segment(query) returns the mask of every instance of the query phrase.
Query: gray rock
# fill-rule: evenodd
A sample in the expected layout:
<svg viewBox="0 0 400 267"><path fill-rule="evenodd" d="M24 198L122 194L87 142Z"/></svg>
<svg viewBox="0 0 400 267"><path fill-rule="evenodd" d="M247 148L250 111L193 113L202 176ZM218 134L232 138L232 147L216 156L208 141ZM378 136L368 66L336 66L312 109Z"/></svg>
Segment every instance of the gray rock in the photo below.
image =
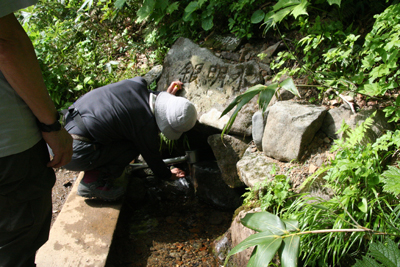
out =
<svg viewBox="0 0 400 267"><path fill-rule="evenodd" d="M162 65L159 65L155 66L147 73L142 77L146 80L148 86L150 86L153 82L158 80L161 76L163 70L163 66Z"/></svg>
<svg viewBox="0 0 400 267"><path fill-rule="evenodd" d="M268 156L283 161L299 160L303 154L305 148L312 140L315 134L320 128L326 113L326 109L324 107L320 107L313 105L304 105L289 101L283 101L277 103L271 107L265 129L262 142L263 148L263 152Z"/></svg>
<svg viewBox="0 0 400 267"><path fill-rule="evenodd" d="M376 111L376 116L372 118L374 121L370 129L368 129L365 135L365 142L373 142L379 137L384 134L385 131L390 130L394 130L394 125L388 122L388 120L382 110L362 110L355 114L354 114L348 109L346 109L343 105L338 108L331 109L328 111L326 116L320 129L328 136L334 139L339 139L344 135L341 133L339 134L337 133L344 121L351 129L355 129L359 125L362 123Z"/></svg>
<svg viewBox="0 0 400 267"><path fill-rule="evenodd" d="M343 105L338 108L334 108L329 110L327 113L321 126L321 130L329 137L335 139L339 139L342 135L337 133L341 126L343 122L349 121L349 120L352 115L352 114L351 110L347 109L343 107Z"/></svg>
<svg viewBox="0 0 400 267"><path fill-rule="evenodd" d="M211 48L218 50L223 50L232 51L236 50L239 46L242 40L231 33L230 35L224 35L226 36L218 35L211 35L211 36L207 38L203 45L206 47Z"/></svg>
<svg viewBox="0 0 400 267"><path fill-rule="evenodd" d="M252 188L258 183L262 182L266 179L274 179L272 174L273 170L278 171L279 167L278 168L274 162L269 158L260 152L249 153L245 152L247 153L237 162L237 168L239 177L242 182L246 184L247 187Z"/></svg>
<svg viewBox="0 0 400 267"><path fill-rule="evenodd" d="M197 109L199 122L222 130L233 111L221 118L222 111L239 95L243 93L247 88L263 82L258 64L254 61L250 61L245 63L233 64L226 63L221 59L217 57L209 50L205 48L201 48L188 39L180 38L171 48L166 57L164 63L164 69L157 86L157 91L165 91L173 80L181 80L184 84L184 88L178 93L194 103ZM257 109L257 99L255 99L241 109L231 130L232 134L244 135L251 136L251 117Z"/></svg>
<svg viewBox="0 0 400 267"><path fill-rule="evenodd" d="M193 165L193 174L192 178L197 197L205 202L224 210L233 210L237 208L242 204L241 193L234 189L229 187L222 178L221 172L216 162L210 161L203 161L205 162L200 162Z"/></svg>
<svg viewBox="0 0 400 267"><path fill-rule="evenodd" d="M240 220L245 217L246 213L251 213L260 212L261 210L259 207L250 211L241 211L234 219L228 231L230 232L232 243L232 248L237 245L248 237L258 232L246 227L242 224ZM254 247L250 247L245 250L234 255L231 257L234 257L234 266L247 266L247 264L253 251Z"/></svg>
<svg viewBox="0 0 400 267"><path fill-rule="evenodd" d="M221 141L221 135L217 134L208 137L208 142L214 153L218 165L222 175L222 178L229 187L234 188L240 187L244 186L243 182L239 179L238 173L236 168L236 164L240 159L243 155L248 146L248 144L242 140L232 136L228 135L224 135Z"/></svg>
<svg viewBox="0 0 400 267"><path fill-rule="evenodd" d="M264 131L266 120L267 115L268 115L269 109L264 113L264 115L262 111L258 111L253 114L252 121L252 137L254 142L256 146L259 151L262 151L262 139Z"/></svg>
<svg viewBox="0 0 400 267"><path fill-rule="evenodd" d="M265 57L262 60L262 62L267 64L271 62L271 59L272 57L275 53L281 44L283 42L279 42L269 47L265 50L264 50L260 53L264 54Z"/></svg>

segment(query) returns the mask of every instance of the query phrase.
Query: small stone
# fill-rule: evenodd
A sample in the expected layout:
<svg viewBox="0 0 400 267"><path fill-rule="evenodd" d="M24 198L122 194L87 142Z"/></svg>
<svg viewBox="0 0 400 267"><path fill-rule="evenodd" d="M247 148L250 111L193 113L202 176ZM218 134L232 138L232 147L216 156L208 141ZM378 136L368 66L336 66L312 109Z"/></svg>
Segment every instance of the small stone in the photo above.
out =
<svg viewBox="0 0 400 267"><path fill-rule="evenodd" d="M322 140L326 143L331 143L331 139L328 137L326 137Z"/></svg>
<svg viewBox="0 0 400 267"><path fill-rule="evenodd" d="M313 164L310 164L309 169L309 173L313 173L319 168Z"/></svg>

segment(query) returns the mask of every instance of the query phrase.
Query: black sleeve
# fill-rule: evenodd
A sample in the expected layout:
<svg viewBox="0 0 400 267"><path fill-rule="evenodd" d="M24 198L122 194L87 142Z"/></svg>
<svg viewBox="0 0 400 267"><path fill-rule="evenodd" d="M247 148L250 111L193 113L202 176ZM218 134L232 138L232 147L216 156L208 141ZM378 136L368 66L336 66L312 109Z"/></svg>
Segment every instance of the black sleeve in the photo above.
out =
<svg viewBox="0 0 400 267"><path fill-rule="evenodd" d="M157 127L150 127L144 131L146 132L142 132L137 135L138 136L137 145L140 153L144 159L155 175L164 180L169 180L171 176L171 172L162 159L160 154L159 147Z"/></svg>

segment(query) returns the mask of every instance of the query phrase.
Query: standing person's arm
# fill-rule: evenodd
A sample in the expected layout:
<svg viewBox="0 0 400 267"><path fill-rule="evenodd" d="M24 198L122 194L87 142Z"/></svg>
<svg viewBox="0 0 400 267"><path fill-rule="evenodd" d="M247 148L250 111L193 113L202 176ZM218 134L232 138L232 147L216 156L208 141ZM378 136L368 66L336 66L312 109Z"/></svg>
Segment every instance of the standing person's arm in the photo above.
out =
<svg viewBox="0 0 400 267"><path fill-rule="evenodd" d="M53 124L56 120L57 111L48 93L44 83L40 67L37 60L32 43L13 13L0 18L0 69L8 82L29 107L40 122L49 125ZM65 165L71 160L72 152L72 138L63 128L59 131L51 132L42 132L42 136L54 152L54 159L47 165L50 167L59 167Z"/></svg>

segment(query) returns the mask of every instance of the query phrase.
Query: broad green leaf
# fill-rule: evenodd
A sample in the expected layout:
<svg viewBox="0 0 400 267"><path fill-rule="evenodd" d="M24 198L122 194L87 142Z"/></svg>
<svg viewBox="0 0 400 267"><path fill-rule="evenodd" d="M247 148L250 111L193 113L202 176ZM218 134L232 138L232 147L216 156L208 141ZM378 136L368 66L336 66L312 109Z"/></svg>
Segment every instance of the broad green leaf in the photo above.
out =
<svg viewBox="0 0 400 267"><path fill-rule="evenodd" d="M298 259L300 243L300 237L298 236L293 235L288 237L284 237L283 242L279 250L279 254L282 267L296 267L298 263Z"/></svg>
<svg viewBox="0 0 400 267"><path fill-rule="evenodd" d="M269 231L276 235L282 235L286 233L286 227L285 225L279 217L275 215L268 212L258 212L256 213L249 213L242 219L241 220L242 224L249 228L259 232L265 231Z"/></svg>
<svg viewBox="0 0 400 267"><path fill-rule="evenodd" d="M383 181L385 185L383 187L384 191L387 192L393 193L395 195L399 195L400 193L400 169L394 166L389 166L387 170L381 174L384 178Z"/></svg>
<svg viewBox="0 0 400 267"><path fill-rule="evenodd" d="M280 86L285 89L289 91L295 95L299 97L301 97L299 92L292 78L288 78L286 79L280 83Z"/></svg>
<svg viewBox="0 0 400 267"><path fill-rule="evenodd" d="M119 9L122 9L124 5L126 2L126 0L116 0L114 4L115 7Z"/></svg>
<svg viewBox="0 0 400 267"><path fill-rule="evenodd" d="M307 10L308 9L306 9L309 4L310 3L306 0L302 0L300 4L295 7L292 12L292 15L296 18L301 15L308 15Z"/></svg>
<svg viewBox="0 0 400 267"><path fill-rule="evenodd" d="M176 2L172 3L172 4L168 6L167 11L166 9L167 14L171 14L175 11L178 10L179 6L179 2Z"/></svg>
<svg viewBox="0 0 400 267"><path fill-rule="evenodd" d="M277 11L278 10L286 7L300 4L300 0L279 0L278 3L273 6L274 11Z"/></svg>
<svg viewBox="0 0 400 267"><path fill-rule="evenodd" d="M364 89L365 93L371 96L376 96L380 94L380 88L378 83L369 83L364 85Z"/></svg>
<svg viewBox="0 0 400 267"><path fill-rule="evenodd" d="M362 260L356 259L356 263L351 267L383 267L373 259L369 257L364 256L363 255Z"/></svg>
<svg viewBox="0 0 400 267"><path fill-rule="evenodd" d="M286 8L281 10L274 14L272 17L275 23L279 23L280 22L288 15L292 12L293 8L292 7L288 7Z"/></svg>
<svg viewBox="0 0 400 267"><path fill-rule="evenodd" d="M330 5L337 4L340 8L341 0L327 0Z"/></svg>
<svg viewBox="0 0 400 267"><path fill-rule="evenodd" d="M75 91L79 91L83 89L84 87L80 84L78 84L74 89Z"/></svg>
<svg viewBox="0 0 400 267"><path fill-rule="evenodd" d="M396 99L396 105L399 106L400 106L400 95L398 95L398 97Z"/></svg>
<svg viewBox="0 0 400 267"><path fill-rule="evenodd" d="M257 85L250 88L244 93L243 94L236 97L228 106L222 113L220 117L222 117L225 115L237 105L239 105L242 101L247 100L248 100L246 103L249 101L265 87L266 86L261 85Z"/></svg>
<svg viewBox="0 0 400 267"><path fill-rule="evenodd" d="M185 14L186 12L188 16L189 15L193 12L197 10L199 6L198 7L198 2L196 1L192 1L192 3L191 1L185 9Z"/></svg>
<svg viewBox="0 0 400 267"><path fill-rule="evenodd" d="M259 103L259 108L265 111L265 110L270 102L276 91L276 89L278 86L278 84L273 84L266 87L264 85L264 88L260 93L258 101Z"/></svg>
<svg viewBox="0 0 400 267"><path fill-rule="evenodd" d="M90 77L85 77L84 82L84 84L86 84L90 81L92 77L88 76Z"/></svg>
<svg viewBox="0 0 400 267"><path fill-rule="evenodd" d="M214 24L213 26L213 16L210 16L202 20L202 28L206 31L207 31L213 28Z"/></svg>
<svg viewBox="0 0 400 267"><path fill-rule="evenodd" d="M199 7L203 7L201 6L209 0L199 0L198 1L197 0Z"/></svg>
<svg viewBox="0 0 400 267"><path fill-rule="evenodd" d="M261 244L259 245L255 248L255 252L251 257L247 265L247 267L267 267L275 255L278 250L281 246L282 242L282 238L279 237L270 242Z"/></svg>
<svg viewBox="0 0 400 267"><path fill-rule="evenodd" d="M225 260L225 264L227 263L230 256L240 252L250 247L262 244L268 245L269 243L272 249L275 245L279 243L279 239L281 243L283 239L279 236L273 234L273 233L269 231L265 231L263 232L257 233L250 236L241 242L232 249L228 254Z"/></svg>
<svg viewBox="0 0 400 267"><path fill-rule="evenodd" d="M368 205L367 200L364 196L361 201L362 202L359 202L357 206L358 206L358 207L362 212L366 213L368 209Z"/></svg>
<svg viewBox="0 0 400 267"><path fill-rule="evenodd" d="M263 10L259 9L260 10L255 11L252 16L251 19L251 23L256 24L257 24L264 20L265 16L265 12Z"/></svg>
<svg viewBox="0 0 400 267"><path fill-rule="evenodd" d="M139 23L143 21L149 17L151 15L155 8L156 0L145 0L142 6L137 12L137 17L138 15L137 22Z"/></svg>
<svg viewBox="0 0 400 267"><path fill-rule="evenodd" d="M225 132L229 132L235 120L238 113L244 105L248 103L253 97L259 93L261 89L259 87L255 86L250 88L247 91L241 95L237 96L228 106L222 113L220 117L222 117L226 114L236 106L237 106L235 110L231 116L229 120L225 126L221 134L222 137L225 133Z"/></svg>
<svg viewBox="0 0 400 267"><path fill-rule="evenodd" d="M374 243L371 244L370 249L370 253L374 258L380 262L382 262L383 266L388 267L396 267L400 266L400 251L398 248L397 244L392 241L390 238L386 239L387 245L384 245L384 244L380 242Z"/></svg>
<svg viewBox="0 0 400 267"><path fill-rule="evenodd" d="M298 231L300 230L299 227L299 222L296 220L286 219L282 219L282 220L284 223L286 227L286 230L290 232L294 231Z"/></svg>

